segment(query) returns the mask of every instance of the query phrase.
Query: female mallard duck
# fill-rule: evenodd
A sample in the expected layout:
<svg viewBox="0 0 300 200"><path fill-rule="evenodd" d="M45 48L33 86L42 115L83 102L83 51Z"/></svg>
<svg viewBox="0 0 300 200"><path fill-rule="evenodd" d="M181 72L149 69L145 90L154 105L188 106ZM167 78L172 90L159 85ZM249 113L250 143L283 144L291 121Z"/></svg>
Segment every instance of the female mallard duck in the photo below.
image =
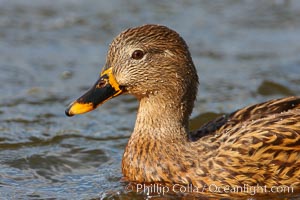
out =
<svg viewBox="0 0 300 200"><path fill-rule="evenodd" d="M157 182L185 184L191 184L197 187L203 187L213 184L217 185L240 186L245 184L252 185L262 185L269 187L279 185L300 186L300 97L291 97L269 101L244 108L208 123L199 130L193 133L189 133L188 124L196 96L198 84L198 77L188 48L184 40L174 31L164 26L156 25L145 25L124 31L114 39L109 49L106 64L99 79L92 88L68 107L65 113L69 116L90 111L106 101L121 94L133 94L139 101L139 107L135 127L126 147L122 163L122 171L125 178L129 181L149 183Z"/></svg>

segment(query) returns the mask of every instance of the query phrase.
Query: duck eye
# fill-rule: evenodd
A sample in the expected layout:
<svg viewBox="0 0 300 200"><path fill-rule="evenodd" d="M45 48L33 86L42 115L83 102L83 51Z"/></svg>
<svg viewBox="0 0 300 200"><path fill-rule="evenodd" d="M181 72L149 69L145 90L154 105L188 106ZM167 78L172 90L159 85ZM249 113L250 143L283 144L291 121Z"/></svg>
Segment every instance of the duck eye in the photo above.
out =
<svg viewBox="0 0 300 200"><path fill-rule="evenodd" d="M132 56L131 57L136 60L142 59L144 55L144 52L141 50L135 50L132 54Z"/></svg>

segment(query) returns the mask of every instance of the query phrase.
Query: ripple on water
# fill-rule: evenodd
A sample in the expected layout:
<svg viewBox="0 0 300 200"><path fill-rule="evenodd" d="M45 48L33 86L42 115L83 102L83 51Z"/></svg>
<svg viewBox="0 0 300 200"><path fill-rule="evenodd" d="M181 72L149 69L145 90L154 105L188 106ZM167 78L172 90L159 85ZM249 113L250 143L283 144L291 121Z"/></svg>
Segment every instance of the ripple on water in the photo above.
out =
<svg viewBox="0 0 300 200"><path fill-rule="evenodd" d="M113 37L125 28L147 23L155 23L164 24L177 30L189 45L200 79L198 100L195 105L194 118L191 123L191 128L196 129L202 124L222 113L227 113L244 106L276 97L300 93L299 62L300 49L299 42L300 4L298 0L277 1L200 1L196 0L167 2L149 1L134 2L117 0L111 1L77 1L61 0L54 3L52 1L20 0L0 1L0 83L0 199L43 199L47 198L70 199L87 199L103 197L105 199L151 199L143 194L138 194L124 191L120 166L122 154L134 125L137 103L133 97L127 96L114 99L94 112L72 118L65 118L64 113L65 107L82 92L90 87L96 79L101 68L104 64L108 46ZM167 199L178 199L177 196L168 196Z"/></svg>
<svg viewBox="0 0 300 200"><path fill-rule="evenodd" d="M279 95L292 96L296 94L287 87L278 83L272 81L264 80L261 84L257 89L257 93L263 95L267 96L272 95Z"/></svg>

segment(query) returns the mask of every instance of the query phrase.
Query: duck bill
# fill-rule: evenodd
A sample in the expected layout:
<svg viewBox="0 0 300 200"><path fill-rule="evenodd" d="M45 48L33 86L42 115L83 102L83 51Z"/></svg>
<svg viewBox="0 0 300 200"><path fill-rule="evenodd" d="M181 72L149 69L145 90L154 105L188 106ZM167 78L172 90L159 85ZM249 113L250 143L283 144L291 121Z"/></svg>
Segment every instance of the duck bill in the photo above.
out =
<svg viewBox="0 0 300 200"><path fill-rule="evenodd" d="M79 98L70 104L68 108L67 108L65 112L67 116L71 116L79 114L82 114L93 110L108 100L119 95L123 92L120 88L120 87L116 81L112 73L112 69L108 67L108 69L101 73L101 76L91 88L84 94Z"/></svg>

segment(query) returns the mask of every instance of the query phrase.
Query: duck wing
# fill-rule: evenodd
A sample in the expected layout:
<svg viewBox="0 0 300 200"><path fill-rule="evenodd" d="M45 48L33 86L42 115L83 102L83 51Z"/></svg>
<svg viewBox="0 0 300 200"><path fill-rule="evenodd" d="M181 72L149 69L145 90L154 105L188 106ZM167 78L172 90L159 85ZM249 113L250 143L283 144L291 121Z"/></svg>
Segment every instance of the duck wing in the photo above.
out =
<svg viewBox="0 0 300 200"><path fill-rule="evenodd" d="M249 106L238 110L232 113L225 115L223 115L205 124L199 129L195 131L189 133L189 141L196 141L202 137L217 133L227 129L227 130L240 124L268 117L269 116L278 114L292 110L300 109L300 97L287 97L273 100Z"/></svg>

